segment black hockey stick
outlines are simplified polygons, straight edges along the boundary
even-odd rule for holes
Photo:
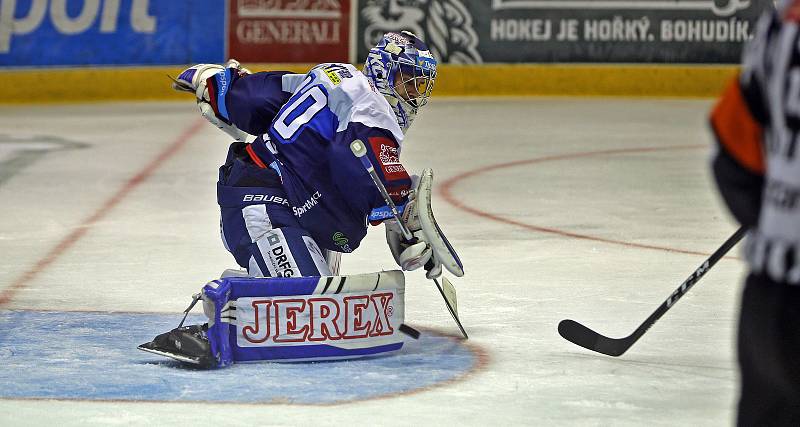
[[[351,150],[365,168],[393,214],[405,239],[412,240],[413,236],[401,219],[400,214],[382,182],[380,180],[370,160],[366,155],[367,151],[365,146],[361,140],[356,139],[350,145]],[[443,277],[442,284],[435,278],[432,279],[444,300],[448,310],[458,326],[465,339],[469,338],[457,314],[457,306],[456,293],[455,289],[449,281]]]
[[[575,321],[568,319],[561,321],[558,326],[558,332],[565,339],[587,349],[611,356],[619,356],[623,354],[659,319],[720,259],[734,246],[740,241],[747,231],[745,227],[741,227],[726,241],[695,271],[629,336],[622,338],[612,338],[604,336]]]

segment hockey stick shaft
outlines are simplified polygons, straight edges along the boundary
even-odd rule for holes
[[[407,240],[413,239],[413,235],[403,221],[396,206],[391,198],[366,154],[366,147],[361,140],[354,140],[350,145],[351,150],[355,156],[359,159],[366,170],[369,174],[374,184],[381,194],[385,202],[392,212],[400,228],[404,238]],[[468,336],[463,327],[458,317],[456,309],[453,304],[447,296],[439,282],[434,277],[434,281],[444,300],[448,310],[461,331],[466,340]],[[451,286],[452,292],[456,291]]]
[[[651,314],[639,328],[634,332],[635,339],[637,339],[642,335],[674,305],[692,287],[734,246],[740,241],[747,231],[746,227],[741,227],[730,237],[703,263],[676,289],[672,293],[658,308],[655,312]]]
[[[618,356],[624,353],[693,286],[734,246],[743,238],[747,231],[746,227],[741,227],[731,236],[682,283],[632,334],[626,337],[617,339],[603,336],[579,323],[568,319],[559,323],[558,330],[562,337],[582,347],[605,354],[613,356]]]

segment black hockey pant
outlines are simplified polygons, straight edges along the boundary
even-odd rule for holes
[[[741,392],[738,410],[738,426],[800,426],[800,287],[780,284],[760,275],[751,275],[747,278],[742,298],[738,342],[738,351],[741,374]]]

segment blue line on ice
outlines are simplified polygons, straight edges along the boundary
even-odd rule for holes
[[[180,315],[77,312],[47,312],[0,310],[0,385],[0,398],[29,398],[166,401],[205,401],[243,403],[333,404],[393,395],[429,387],[461,376],[479,363],[479,356],[459,341],[424,330],[419,340],[408,340],[401,351],[387,356],[347,361],[320,363],[258,363],[238,364],[229,368],[209,371],[189,369],[177,362],[137,350],[136,346],[177,325]],[[187,324],[200,322],[204,319],[199,316],[188,319]]]

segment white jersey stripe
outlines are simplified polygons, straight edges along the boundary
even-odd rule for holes
[[[251,242],[255,242],[273,228],[266,211],[266,205],[261,204],[245,206],[242,210],[242,214],[246,228],[251,239]]]

